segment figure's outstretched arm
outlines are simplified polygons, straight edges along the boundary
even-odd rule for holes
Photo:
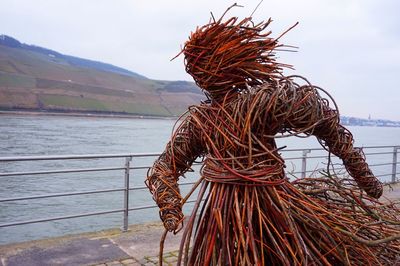
[[[303,132],[306,134],[311,134],[316,136],[321,144],[335,155],[342,159],[344,165],[349,173],[355,180],[359,186],[370,196],[378,199],[382,194],[383,189],[381,182],[374,176],[365,160],[365,157],[362,149],[353,147],[353,137],[349,130],[342,126],[339,121],[339,115],[337,111],[329,107],[328,101],[320,96],[314,86],[303,86],[292,92],[293,104],[286,121],[286,127],[291,128],[296,132]]]
[[[182,199],[177,181],[180,176],[190,169],[191,165],[197,157],[201,155],[203,148],[199,134],[189,116],[181,124],[177,129],[171,139],[168,143],[164,151],[149,170],[146,183],[156,202],[160,209],[160,217],[163,222],[166,229],[170,231],[175,231],[183,219],[182,208]]]

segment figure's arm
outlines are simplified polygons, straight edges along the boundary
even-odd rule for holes
[[[291,128],[298,132],[315,135],[321,144],[335,155],[342,159],[344,165],[349,173],[355,180],[360,188],[362,188],[370,197],[379,198],[382,194],[383,189],[381,182],[374,176],[365,160],[365,156],[361,149],[353,146],[353,137],[349,130],[348,130],[339,123],[339,116],[336,110],[330,108],[327,100],[320,97],[315,88],[308,86],[304,86],[299,88],[291,95],[294,101],[288,117],[286,123],[287,128]]]
[[[165,150],[155,162],[153,166],[148,173],[146,184],[153,195],[153,197],[160,209],[160,217],[163,222],[166,229],[170,231],[175,231],[183,218],[182,209],[182,199],[177,181],[180,176],[190,169],[191,165],[198,156],[202,154],[202,146],[200,137],[192,122],[190,117],[187,117],[178,128],[175,132],[172,138],[167,145]]]

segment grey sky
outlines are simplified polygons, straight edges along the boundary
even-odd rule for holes
[[[255,21],[265,20],[271,17],[274,21],[270,28],[276,37],[283,31],[298,21],[300,24],[283,38],[280,42],[300,47],[297,53],[279,53],[280,61],[294,65],[295,71],[287,71],[305,76],[313,83],[327,89],[335,98],[340,108],[341,114],[367,118],[370,113],[373,118],[385,118],[400,121],[400,88],[397,81],[400,70],[400,1],[396,0],[302,0],[291,0],[269,1],[265,0],[254,15]],[[46,47],[67,54],[105,62],[120,66],[154,79],[177,80],[191,80],[184,70],[182,57],[170,62],[171,58],[179,52],[180,48],[195,27],[207,23],[211,10],[217,18],[234,1],[220,0],[187,1],[103,0],[0,0],[0,34],[10,35],[26,43]],[[245,8],[235,8],[228,16],[248,17],[260,0],[237,0]]]

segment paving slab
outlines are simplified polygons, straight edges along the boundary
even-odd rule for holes
[[[159,252],[160,244],[160,240],[163,233],[165,229],[159,224],[144,224],[141,228],[137,230],[133,229],[127,234],[121,234],[111,237],[111,240],[119,246],[123,250],[132,257],[139,258],[143,258],[145,254],[146,256],[151,257],[158,256]],[[175,235],[171,233],[168,234],[164,245],[164,253],[166,253],[174,251],[179,250],[180,242],[182,235],[182,231]]]
[[[8,257],[5,261],[6,266],[32,266],[71,265],[71,266],[78,265],[84,265],[96,263],[105,262],[127,258],[129,258],[129,255],[119,248],[116,244],[105,238],[99,239],[90,239],[83,238],[70,241],[58,246],[50,247],[40,247],[36,246],[22,251],[15,255]]]
[[[66,236],[6,245],[0,245],[0,266],[25,266],[72,265],[94,265],[98,266],[121,265],[125,266],[140,265],[156,265],[158,261],[159,247],[159,243],[164,229],[162,223],[158,222],[130,226],[128,232],[122,232],[118,229],[113,229],[97,232]],[[176,256],[178,251],[181,237],[181,233],[176,235],[169,234],[166,241],[164,254],[170,257]],[[169,258],[164,265],[176,265],[176,260]]]
[[[399,183],[389,184],[384,186],[384,190],[383,197],[388,198],[388,199],[394,201],[392,200],[399,201],[400,199],[400,181]]]

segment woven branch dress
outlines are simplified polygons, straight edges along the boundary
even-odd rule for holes
[[[347,213],[329,209],[329,202],[307,195],[287,179],[284,170],[285,165],[273,136],[282,133],[314,135],[324,147],[342,160],[347,170],[361,188],[371,197],[378,198],[382,192],[382,184],[372,175],[361,150],[354,147],[351,133],[339,124],[338,114],[318,92],[314,86],[295,86],[292,78],[286,77],[271,83],[253,87],[244,93],[239,92],[226,98],[190,107],[187,115],[176,130],[166,148],[149,172],[147,183],[160,209],[160,215],[167,230],[174,231],[183,220],[182,201],[177,182],[179,177],[188,170],[198,156],[204,157],[198,198],[192,213],[186,217],[178,264],[195,265],[344,265],[354,261],[370,264],[380,264],[379,260],[370,261],[371,256],[378,251],[354,241],[352,237],[332,228],[352,228],[354,220]]]

